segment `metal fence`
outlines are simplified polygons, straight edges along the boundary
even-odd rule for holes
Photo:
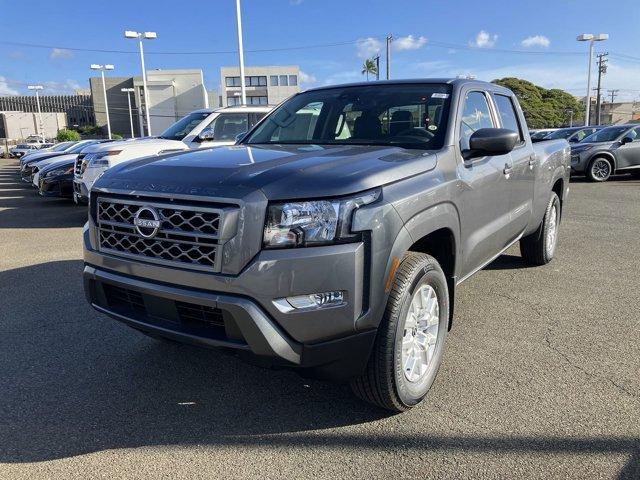
[[[45,95],[40,97],[40,103],[42,112],[64,112],[67,117],[67,123],[70,127],[77,126],[82,127],[95,125],[95,117],[91,95]],[[5,96],[0,98],[0,111],[12,111],[37,112],[37,105],[35,96]]]

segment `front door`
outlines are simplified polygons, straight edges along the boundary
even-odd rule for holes
[[[636,127],[625,134],[624,137],[631,137],[633,141],[620,146],[616,151],[617,163],[616,167],[620,170],[634,167],[636,168],[640,168],[640,127]]]
[[[463,269],[462,278],[481,267],[489,261],[508,244],[510,237],[509,200],[511,184],[512,166],[511,155],[503,155],[482,157],[465,160],[461,157],[458,163],[458,176],[461,180],[460,205]],[[464,96],[464,102],[457,116],[460,120],[459,133],[459,142],[460,154],[469,148],[469,140],[472,134],[479,129],[497,127],[498,123],[490,108],[487,94],[479,91],[469,91]]]
[[[531,147],[525,142],[519,109],[512,97],[500,94],[493,95],[501,126],[519,134],[519,142],[511,153],[513,169],[510,180],[509,212],[510,222],[509,234],[510,240],[514,240],[527,228],[532,216],[535,179],[538,162]]]

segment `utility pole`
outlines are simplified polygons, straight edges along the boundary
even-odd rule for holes
[[[598,59],[597,61],[598,69],[598,78],[596,92],[597,90],[596,109],[596,124],[600,126],[601,120],[601,85],[602,75],[606,74],[607,68],[607,59],[608,53],[604,52],[597,55]]]
[[[390,78],[390,71],[391,51],[391,43],[393,39],[393,37],[390,33],[386,38],[386,79],[389,80]]]
[[[245,73],[244,59],[243,42],[242,24],[241,15],[241,9],[240,0],[236,0],[236,7],[237,29],[238,44],[239,62],[240,77],[241,95],[241,104],[246,106],[246,96]]]
[[[607,91],[611,97],[611,103],[614,103],[614,100],[617,95],[617,91],[618,93],[619,89],[610,89],[612,90],[607,90]]]
[[[376,79],[378,82],[380,71],[379,73],[380,65],[380,55],[378,54],[374,59],[376,63]]]

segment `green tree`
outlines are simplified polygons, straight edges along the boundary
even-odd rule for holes
[[[112,135],[112,139],[115,140],[122,140],[123,138],[123,136],[117,133],[113,133]]]
[[[58,142],[71,141],[79,141],[81,138],[80,134],[76,131],[74,130],[64,129],[60,129],[57,134],[56,138]]]
[[[374,58],[370,58],[365,60],[362,66],[362,70],[361,73],[366,76],[367,82],[369,79],[369,75],[377,75],[378,71],[376,62]]]
[[[513,77],[508,77],[494,80],[491,82],[510,89],[514,92],[523,110],[529,128],[551,128],[568,126],[572,115],[574,125],[579,125],[584,119],[583,106],[574,96],[560,89],[545,89],[526,80]]]

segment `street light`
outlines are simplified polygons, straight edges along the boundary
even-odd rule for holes
[[[45,140],[43,128],[43,122],[41,108],[39,98],[39,91],[44,89],[42,85],[29,85],[26,87],[30,90],[35,90],[37,107],[38,113],[38,119],[39,125],[38,132],[43,142]]]
[[[135,138],[134,132],[133,121],[131,103],[131,99],[130,94],[136,90],[133,88],[121,88],[121,92],[125,93],[127,94],[130,123],[131,134],[131,138]]]
[[[240,72],[241,92],[241,104],[246,106],[246,96],[245,73],[244,64],[243,41],[241,11],[240,0],[236,0],[237,33],[238,41],[239,63]]]
[[[145,114],[147,126],[147,132],[148,136],[151,136],[151,129],[149,109],[150,102],[148,90],[147,86],[146,73],[144,58],[143,39],[152,40],[157,38],[157,32],[139,32],[126,30],[124,33],[125,38],[136,39],[139,41],[139,47],[143,82],[143,86],[145,106]]]
[[[594,42],[607,40],[610,35],[603,33],[595,35],[593,34],[582,34],[577,37],[577,41],[589,41],[589,52],[588,69],[587,86],[586,101],[585,126],[588,126],[590,122],[590,110],[591,80],[591,74],[592,66],[593,50]]]
[[[90,67],[93,70],[98,70],[101,72],[103,92],[105,105],[105,109],[107,121],[108,138],[112,139],[108,106],[107,93],[106,91],[105,76],[104,74],[105,70],[114,70],[114,65],[108,64],[103,65],[97,64],[91,64]]]

